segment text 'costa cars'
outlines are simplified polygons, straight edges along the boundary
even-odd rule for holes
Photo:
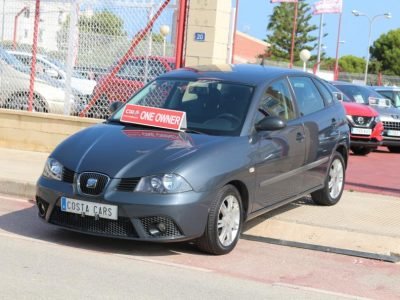
[[[38,179],[36,199],[40,218],[52,224],[72,230],[95,235],[156,242],[195,241],[201,250],[214,254],[229,253],[237,244],[244,222],[268,211],[310,194],[315,202],[322,205],[334,205],[340,200],[343,191],[349,144],[349,129],[343,107],[333,96],[324,82],[309,74],[289,69],[269,68],[256,65],[225,65],[179,69],[158,77],[135,94],[123,105],[113,105],[114,113],[105,123],[93,126],[74,134],[58,146],[48,158],[42,176]]]

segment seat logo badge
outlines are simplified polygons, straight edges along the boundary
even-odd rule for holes
[[[364,118],[362,117],[358,117],[357,120],[358,123],[360,124],[364,124]]]
[[[89,178],[87,182],[86,187],[91,189],[95,189],[97,185],[98,180],[95,178]]]

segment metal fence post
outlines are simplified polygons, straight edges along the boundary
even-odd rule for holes
[[[29,92],[28,107],[28,111],[32,111],[33,104],[34,98],[34,87],[36,72],[36,60],[37,52],[38,34],[38,30],[40,18],[40,0],[36,0],[35,9],[34,30],[33,38],[32,53],[32,61],[31,65],[30,82]]]
[[[71,3],[70,20],[68,38],[68,48],[66,64],[65,92],[64,109],[64,115],[69,115],[71,107],[71,101],[70,101],[72,93],[71,83],[73,68],[75,64],[75,54],[77,57],[77,49],[78,45],[77,42],[77,38],[79,34],[78,30],[78,19],[79,5],[78,0],[73,0]],[[77,99],[74,100],[77,101]]]

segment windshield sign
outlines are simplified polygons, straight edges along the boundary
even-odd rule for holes
[[[131,104],[127,104],[124,109],[121,119],[122,122],[156,127],[169,129],[176,130],[180,130],[187,127],[186,122],[186,116],[185,112],[158,108]]]

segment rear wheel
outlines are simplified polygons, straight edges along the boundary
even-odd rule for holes
[[[389,146],[387,147],[390,152],[395,153],[400,153],[400,147],[396,146]]]
[[[5,108],[11,109],[22,110],[28,110],[29,108],[29,103],[28,105],[29,98],[28,94],[23,93],[19,93],[12,96],[6,101]],[[46,101],[38,96],[34,95],[34,99],[32,107],[32,111],[48,113],[48,109]]]
[[[315,192],[311,194],[313,201],[318,204],[328,206],[335,205],[340,199],[344,189],[345,175],[345,165],[343,157],[340,153],[336,152],[333,157],[330,164],[329,168],[328,173],[325,179],[325,184],[324,188]]]
[[[371,149],[370,148],[362,147],[351,147],[352,152],[356,155],[366,155],[370,153],[371,151]]]
[[[216,198],[211,205],[205,231],[202,237],[197,242],[198,247],[202,250],[209,253],[219,255],[229,253],[236,245],[240,235],[243,219],[243,214],[241,198],[239,193],[235,187],[231,185],[227,185],[220,190]]]

